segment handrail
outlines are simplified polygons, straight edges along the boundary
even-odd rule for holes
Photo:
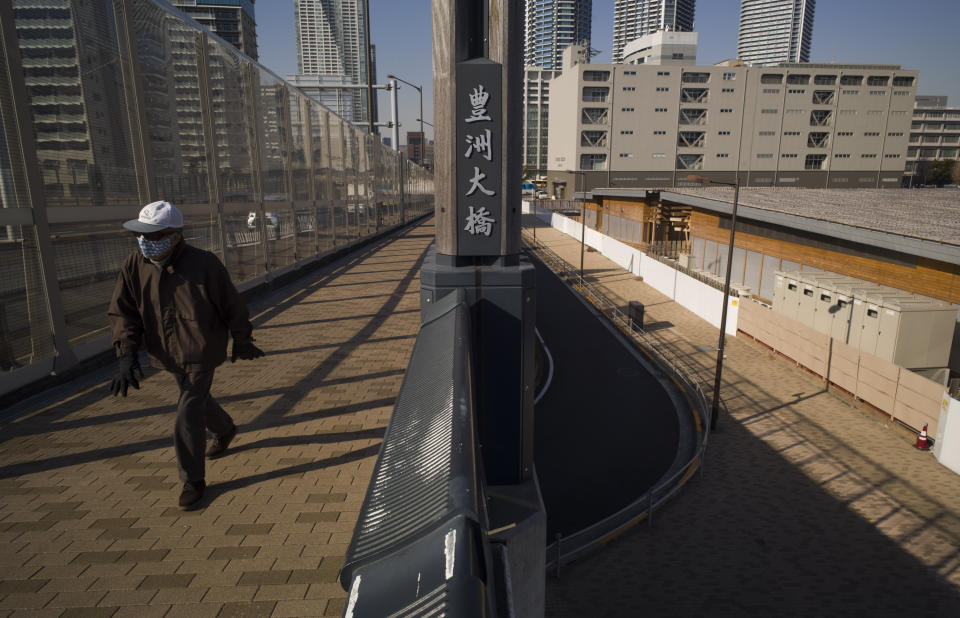
[[[479,618],[489,615],[494,604],[491,550],[487,536],[488,524],[477,444],[470,348],[470,314],[461,289],[437,301],[424,312],[422,324],[339,577],[340,583],[349,594],[345,615],[356,618],[393,615],[409,616],[441,614]]]
[[[670,375],[692,405],[701,437],[693,455],[672,474],[621,510],[594,524],[565,538],[556,540],[547,547],[548,568],[556,568],[575,559],[599,543],[604,542],[645,517],[651,524],[654,511],[672,497],[698,469],[702,472],[703,462],[710,434],[710,401],[700,384],[706,381],[669,346],[657,341],[651,334],[645,331],[612,300],[597,287],[580,276],[579,270],[539,241],[534,240],[531,234],[523,231],[524,248],[536,252],[551,270],[567,281],[598,309],[605,317],[639,346],[640,350]],[[726,413],[726,407],[721,398],[720,405],[722,411]]]

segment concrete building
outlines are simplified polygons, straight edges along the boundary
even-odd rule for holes
[[[528,66],[525,70],[524,104],[523,165],[528,177],[544,175],[548,167],[547,152],[548,147],[549,97],[550,80],[561,73],[557,71]]]
[[[418,131],[408,131],[406,139],[407,158],[411,161],[421,165],[424,158],[424,146],[425,136],[424,132]]]
[[[907,157],[906,170],[907,175],[906,182],[907,186],[925,184],[929,163],[938,160],[954,161],[956,165],[960,165],[960,107],[949,107],[946,96],[918,95],[913,113]]]
[[[773,67],[713,66],[603,65],[581,63],[575,49],[565,52],[563,73],[551,81],[552,106],[549,121],[548,192],[561,198],[573,194],[573,169],[582,173],[581,187],[665,187],[682,185],[691,172],[731,183],[738,175],[743,185],[838,188],[900,187],[903,174],[918,73],[893,65],[863,65],[784,63]]]
[[[338,113],[350,122],[359,123],[367,122],[367,94],[365,89],[357,89],[348,97],[344,96],[347,89],[337,86],[354,85],[364,85],[368,84],[364,17],[367,0],[343,0],[337,3],[326,0],[294,0],[296,34],[299,74],[309,76],[320,76],[319,81],[309,80],[311,88],[325,90],[327,85],[332,86],[332,96],[323,95],[326,102],[340,97],[340,101],[350,100],[350,106],[341,108]],[[372,71],[371,80],[376,81],[375,55],[371,59]],[[377,119],[377,96],[373,97],[373,118]]]
[[[694,32],[658,31],[638,38],[627,44],[623,50],[623,64],[685,65],[696,65],[696,53],[698,34]]]
[[[782,62],[808,62],[810,57],[815,0],[741,0],[741,11],[738,44],[738,59],[748,64],[767,65]]]
[[[614,12],[613,63],[624,62],[624,50],[630,42],[642,36],[665,30],[691,32],[694,28],[694,16],[696,0],[616,0]]]
[[[174,0],[173,4],[199,23],[233,45],[242,52],[254,60],[258,60],[258,50],[254,6],[256,0]]]
[[[591,41],[592,7],[592,0],[526,0],[524,52],[524,63],[528,66],[535,66],[545,69],[559,69],[562,51],[571,44],[580,44],[589,50]]]

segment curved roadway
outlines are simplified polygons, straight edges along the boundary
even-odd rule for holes
[[[672,397],[647,364],[596,311],[532,255],[537,275],[537,326],[554,360],[553,380],[535,409],[535,462],[548,518],[548,544],[559,534],[565,537],[608,517],[640,497],[673,466],[680,442],[681,422]]]

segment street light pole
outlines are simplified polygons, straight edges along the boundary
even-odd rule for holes
[[[367,100],[368,106],[367,110],[369,131],[370,135],[375,135],[373,111],[374,107],[373,92],[372,59],[371,55],[370,15],[369,0],[364,1],[364,38],[366,61]]]
[[[720,390],[725,343],[725,334],[731,277],[739,192],[739,174],[737,174],[735,183],[729,183],[713,181],[705,177],[694,175],[689,175],[686,181],[702,184],[715,184],[734,187],[734,195],[728,252],[725,277],[717,359],[711,410],[710,425],[711,431],[716,428],[719,411]]]
[[[423,155],[425,151],[425,144],[426,140],[423,130],[424,121],[423,120],[423,100],[422,87],[415,85],[392,74],[388,74],[386,78],[396,80],[408,85],[417,90],[419,94],[420,104],[420,115],[419,115],[421,139],[420,154],[418,158],[418,164],[422,165],[423,161]]]

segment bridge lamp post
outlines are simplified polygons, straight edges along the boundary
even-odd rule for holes
[[[420,153],[418,159],[418,164],[423,165],[423,157],[425,149],[425,136],[423,132],[423,102],[422,87],[415,85],[392,74],[388,74],[386,78],[396,80],[405,84],[417,90],[420,98],[420,118],[419,116],[421,139]]]
[[[731,225],[723,295],[721,319],[715,377],[711,409],[710,426],[711,430],[716,429],[719,410],[719,402],[722,370],[725,342],[725,333],[732,266],[739,191],[739,173],[734,183],[714,181],[706,177],[695,175],[688,175],[686,181],[703,185],[715,184],[734,188],[734,195]]]

